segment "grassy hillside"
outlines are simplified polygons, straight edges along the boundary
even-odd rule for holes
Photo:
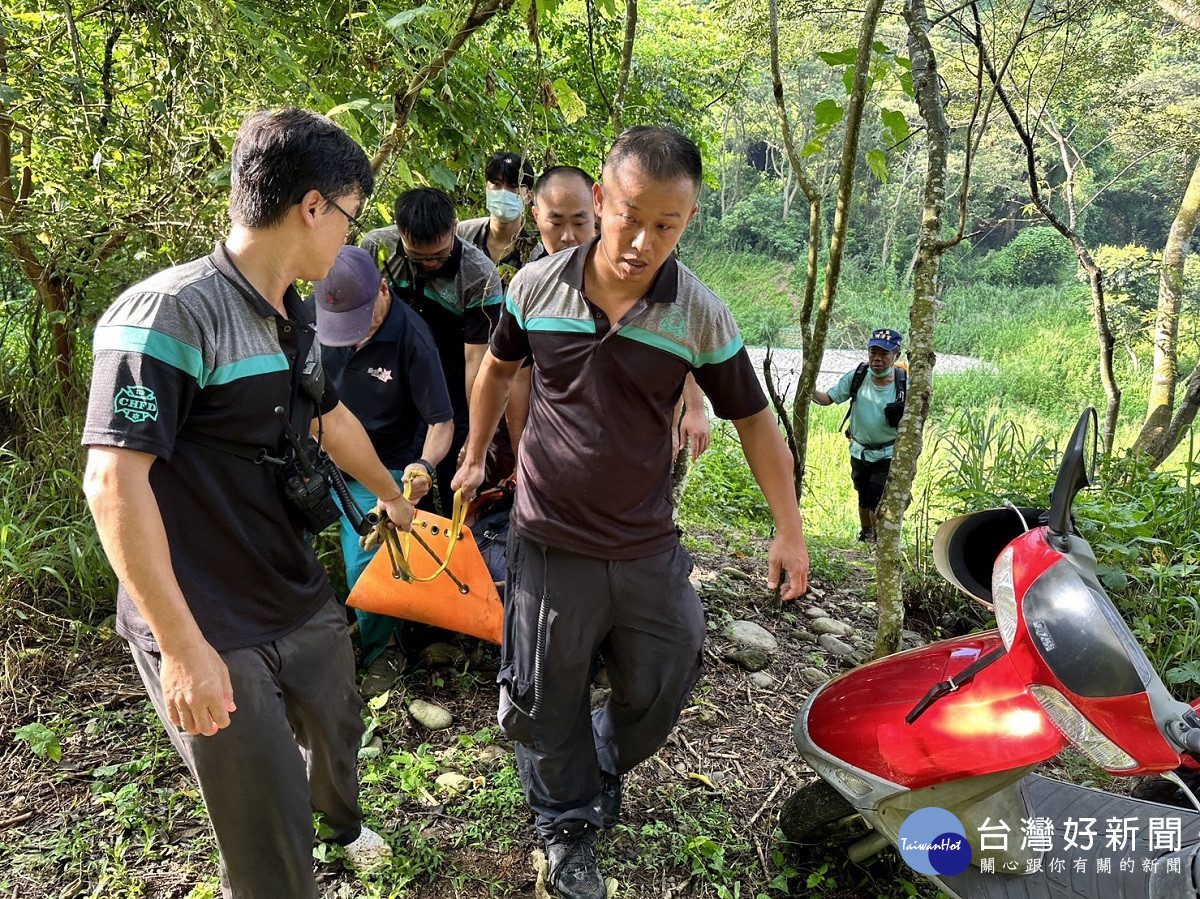
[[[945,281],[934,345],[939,353],[976,356],[995,365],[996,371],[980,370],[958,374],[935,374],[934,422],[962,409],[989,410],[1042,431],[1070,427],[1079,409],[1091,404],[1103,409],[1105,399],[1099,378],[1095,335],[1086,287],[1074,281],[1051,287],[1013,287],[989,284],[973,277]],[[763,257],[693,244],[684,255],[685,262],[730,306],[748,342],[798,346],[788,328],[796,324],[804,287],[804,267]],[[908,334],[911,288],[880,276],[864,274],[849,266],[840,282],[827,344],[830,349],[861,349],[873,327],[892,327]],[[1118,382],[1123,391],[1122,434],[1131,440],[1144,415],[1149,379],[1150,347],[1119,348],[1115,362]]]

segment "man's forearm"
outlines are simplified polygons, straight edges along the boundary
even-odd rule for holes
[[[211,735],[230,724],[230,714],[237,709],[227,666],[199,628],[173,572],[165,527],[147,475],[155,457],[143,452],[106,447],[93,447],[89,452],[84,488],[104,549],[120,581],[152,633],[161,655],[160,680],[166,715],[171,724],[193,735]]]
[[[422,458],[435,467],[445,458],[453,442],[454,428],[454,421],[450,420],[429,425],[422,449]]]
[[[682,394],[682,398],[685,408],[690,411],[698,410],[702,410],[704,406],[704,395],[693,375],[689,373],[686,377]]]
[[[469,404],[472,397],[475,383],[478,377],[487,349],[487,344],[464,344],[465,386],[466,397]]]
[[[505,409],[512,382],[522,362],[502,362],[490,353],[485,352],[470,400],[470,427],[463,464],[482,464],[489,445]]]

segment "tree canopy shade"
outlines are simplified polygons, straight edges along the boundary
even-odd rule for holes
[[[229,2],[113,0],[91,5],[10,0],[0,10],[0,264],[9,282],[21,285],[21,368],[40,384],[38,401],[69,409],[78,402],[81,365],[74,359],[96,313],[125,285],[154,269],[204,252],[223,229],[230,143],[242,116],[250,109],[291,103],[323,111],[357,137],[378,164],[379,188],[365,215],[369,224],[385,224],[396,192],[418,183],[452,190],[464,216],[482,211],[482,164],[496,149],[521,149],[536,165],[562,161],[596,171],[618,124],[674,124],[695,138],[706,155],[708,187],[697,226],[706,237],[807,264],[807,277],[788,310],[810,355],[823,346],[840,265],[909,280],[917,262],[922,223],[925,125],[913,96],[904,19],[885,6],[860,66],[863,9],[782,1],[771,68],[772,4],[665,0],[508,0]],[[1096,0],[1064,8],[1006,0],[981,7],[981,27],[996,73],[1033,145],[1031,156],[992,100],[989,126],[965,137],[981,69],[964,45],[972,7],[953,4],[928,10],[942,102],[950,125],[947,192],[958,204],[974,257],[1003,246],[1042,215],[1029,202],[1029,168],[1046,211],[1074,224],[1085,246],[1137,242],[1155,252],[1165,245],[1200,148],[1200,37],[1183,23],[1194,4],[1174,2],[1180,23],[1151,7]],[[797,408],[791,417],[801,473],[807,417]],[[967,153],[973,160],[970,191],[959,190]]]
[[[152,270],[205,251],[223,228],[230,143],[240,120],[249,109],[294,104],[327,112],[384,163],[380,207],[386,209],[393,193],[412,183],[432,183],[466,196],[491,151],[510,147],[593,166],[601,159],[609,113],[579,97],[593,72],[608,71],[620,50],[614,38],[618,10],[528,2],[515,22],[507,2],[395,6],[332,0],[307,4],[111,2],[88,7],[16,0],[0,9],[0,251],[32,291],[37,304],[25,307],[34,378],[53,367],[52,391],[66,408],[78,400],[77,343],[94,316],[123,286]],[[627,103],[634,106],[646,96],[642,80],[632,79]],[[587,50],[579,46],[582,15],[596,33]],[[384,154],[399,130],[405,132],[404,154]],[[550,52],[527,53],[532,35]],[[660,93],[670,86],[665,79],[645,82]],[[674,98],[673,108],[686,115],[688,105]]]

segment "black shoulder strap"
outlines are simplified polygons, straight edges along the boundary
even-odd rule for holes
[[[935,702],[947,694],[956,691],[968,683],[980,672],[995,662],[1008,651],[1002,646],[989,653],[980,657],[968,667],[944,681],[935,684],[910,712],[905,716],[906,723],[913,724]]]
[[[839,429],[844,428],[849,420],[858,393],[869,369],[869,363],[860,363],[857,367],[851,381],[850,386],[849,406]]]
[[[900,367],[894,369],[896,388],[896,402],[904,403],[906,398],[907,386],[907,370]]]

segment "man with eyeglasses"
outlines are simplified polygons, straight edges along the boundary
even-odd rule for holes
[[[220,854],[222,895],[242,899],[318,896],[312,865],[315,811],[356,867],[375,866],[391,856],[386,842],[362,823],[355,763],[363,726],[345,614],[282,488],[279,462],[288,452],[287,427],[316,436],[334,461],[377,497],[393,524],[407,529],[413,511],[359,423],[320,376],[313,324],[292,282],[328,276],[348,233],[347,221],[373,189],[373,173],[364,151],[334,123],[314,113],[289,108],[247,116],[232,152],[231,230],[210,255],[161,272],[123,292],[101,318],[95,333],[93,378],[83,441],[89,447],[84,489],[106,553],[118,577],[117,630],[130,644],[134,660],[167,735],[199,783]]]
[[[503,291],[497,269],[485,252],[456,236],[457,215],[452,198],[441,190],[422,186],[402,193],[395,202],[395,225],[368,232],[361,245],[382,269],[396,298],[408,304],[430,327],[440,356],[454,412],[455,432],[451,448],[435,471],[442,514],[450,515],[453,492],[450,487],[460,451],[468,432],[468,401],[491,332],[499,318]]]

